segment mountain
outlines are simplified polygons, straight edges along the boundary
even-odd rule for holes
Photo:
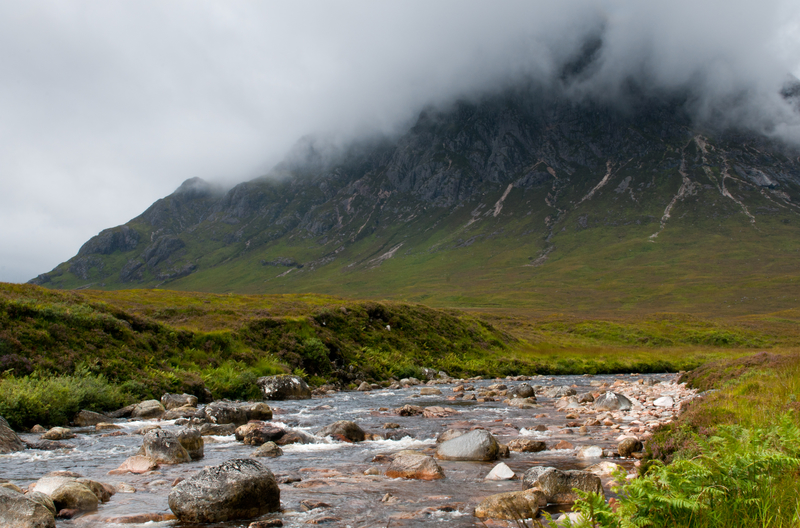
[[[82,246],[75,257],[30,281],[51,288],[161,288],[202,291],[257,293],[313,292],[363,298],[390,298],[450,306],[515,307],[553,312],[626,312],[679,310],[731,314],[792,308],[800,297],[797,278],[800,243],[800,161],[797,150],[757,134],[696,124],[687,97],[646,97],[632,90],[624,106],[569,99],[543,90],[525,88],[423,111],[410,129],[396,137],[357,142],[339,151],[307,138],[269,174],[225,191],[199,179],[189,180],[127,224],[105,230]],[[788,90],[785,98],[797,98],[799,93]]]

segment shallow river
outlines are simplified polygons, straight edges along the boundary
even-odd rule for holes
[[[316,444],[283,446],[284,455],[277,458],[258,458],[278,476],[291,476],[302,480],[280,485],[283,511],[265,518],[280,518],[286,527],[304,526],[328,518],[323,525],[334,527],[414,526],[433,525],[445,527],[484,526],[471,515],[477,502],[491,494],[522,489],[519,480],[496,482],[483,480],[497,462],[440,462],[447,478],[433,481],[388,479],[380,475],[368,476],[363,473],[372,466],[384,471],[388,463],[373,462],[374,456],[411,448],[432,454],[436,437],[447,428],[468,428],[478,425],[490,430],[502,444],[519,436],[544,440],[550,450],[537,453],[511,453],[510,459],[500,459],[519,475],[535,464],[566,469],[584,468],[601,460],[576,458],[574,450],[552,450],[552,446],[564,438],[578,447],[583,445],[616,446],[617,432],[604,427],[590,427],[589,433],[581,436],[576,428],[565,431],[566,416],[552,407],[553,399],[537,396],[540,408],[523,410],[506,406],[501,401],[480,403],[447,399],[456,383],[437,385],[442,396],[418,396],[420,387],[366,392],[342,392],[313,400],[270,402],[274,412],[273,422],[313,433],[322,426],[343,419],[355,421],[368,433],[391,434],[393,439],[350,444],[323,440]],[[71,520],[57,520],[58,528],[112,526],[105,519],[141,513],[169,513],[167,497],[174,479],[189,476],[203,468],[233,458],[248,457],[256,448],[239,443],[231,436],[205,437],[205,458],[186,464],[164,467],[145,475],[107,475],[127,458],[138,453],[143,437],[133,432],[154,422],[122,421],[118,422],[129,435],[103,437],[92,428],[76,429],[77,438],[65,441],[75,446],[73,450],[41,451],[29,450],[0,457],[0,476],[24,488],[50,471],[71,470],[92,479],[116,485],[125,482],[137,490],[133,493],[117,493],[95,513]],[[591,390],[590,381],[634,380],[652,377],[659,381],[672,381],[674,375],[655,375],[534,377],[528,384],[546,386],[575,386],[579,394]],[[401,417],[390,411],[406,405],[451,407],[459,412],[446,418]],[[176,521],[117,526],[157,528],[186,526]],[[325,502],[331,506],[304,512],[299,502],[307,499]],[[502,382],[511,387],[520,382],[497,380],[467,382],[476,388]],[[206,526],[247,527],[250,521],[238,521]],[[382,429],[386,422],[401,424],[399,430]],[[178,429],[171,421],[157,422],[165,429]],[[39,435],[21,434],[23,440],[36,441]],[[534,426],[544,424],[550,430],[536,433]],[[540,413],[548,417],[533,418]]]

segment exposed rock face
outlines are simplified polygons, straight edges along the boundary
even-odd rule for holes
[[[444,472],[433,457],[421,454],[415,454],[409,453],[396,456],[386,471],[385,476],[389,478],[399,478],[425,480],[435,480],[445,478]]]
[[[365,433],[358,425],[351,421],[341,420],[322,428],[317,433],[318,436],[327,436],[340,437],[345,440],[352,442],[360,442],[365,440]]]
[[[204,457],[204,441],[199,430],[192,428],[184,428],[177,432],[177,439],[187,452],[192,460],[197,460]]]
[[[561,504],[574,502],[578,497],[573,488],[583,491],[602,494],[603,490],[600,478],[590,472],[577,470],[563,471],[550,467],[536,467],[529,468],[523,476],[523,489],[537,488],[543,491],[549,503]]]
[[[185,406],[196,407],[198,403],[198,399],[196,396],[187,394],[173,394],[167,393],[161,396],[161,403],[167,411]]]
[[[135,249],[140,238],[138,233],[134,230],[127,226],[120,226],[120,227],[104,230],[98,235],[92,238],[79,249],[78,255],[81,256],[95,254],[108,255],[116,251],[129,251]]]
[[[311,398],[311,390],[302,378],[296,376],[286,375],[280,376],[269,376],[260,378],[256,381],[263,393],[266,400],[286,400],[307,399]]]
[[[493,436],[488,431],[478,429],[466,433],[462,435],[439,444],[436,453],[436,458],[445,460],[480,461],[492,461],[497,459],[499,452],[499,447],[497,442]]]
[[[548,501],[543,491],[536,489],[528,489],[522,491],[510,492],[493,495],[483,500],[475,509],[475,516],[479,518],[488,518],[518,521],[522,519],[529,519],[538,517],[540,508],[545,507]]]
[[[0,454],[5,454],[18,451],[25,449],[25,445],[22,441],[10,427],[8,423],[4,418],[0,416]]]
[[[188,452],[183,446],[176,435],[169,431],[156,429],[150,431],[144,436],[143,443],[144,454],[155,461],[160,464],[174,464],[190,462],[191,458]]]
[[[632,407],[632,403],[628,398],[621,394],[609,391],[608,391],[598,397],[594,402],[594,408],[597,410],[613,411],[620,410],[630,410]]]
[[[56,528],[54,514],[44,505],[37,501],[29,499],[24,495],[15,491],[0,486],[0,526],[7,528]]]
[[[75,425],[82,427],[94,426],[100,423],[111,422],[112,419],[109,416],[91,411],[85,410],[81,410],[76,416],[74,420]]]
[[[246,459],[234,459],[217,466],[207,468],[176,485],[169,494],[169,507],[181,522],[202,523],[224,522],[232,520],[253,518],[280,509],[280,491],[271,471],[257,461]]]
[[[131,413],[131,418],[150,419],[159,418],[166,412],[162,404],[156,400],[146,400],[136,405]]]

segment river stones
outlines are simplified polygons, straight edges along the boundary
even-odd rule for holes
[[[270,441],[263,444],[256,449],[251,455],[253,457],[267,457],[272,458],[284,455],[283,454],[283,450],[274,442]]]
[[[183,428],[177,432],[177,439],[187,452],[192,460],[197,460],[204,457],[204,441],[199,430],[192,428]]]
[[[462,435],[439,444],[436,453],[436,458],[444,460],[469,461],[492,461],[497,459],[499,451],[498,443],[492,435],[487,430],[477,429],[468,432]]]
[[[100,423],[110,422],[112,418],[106,415],[87,410],[82,410],[74,417],[73,423],[79,427],[83,427],[94,426]]]
[[[483,500],[475,509],[475,516],[479,518],[491,518],[495,519],[519,521],[523,519],[532,519],[538,516],[540,508],[545,507],[548,501],[543,491],[536,489],[502,493],[490,496]]]
[[[435,443],[439,444],[460,436],[461,436],[467,432],[461,429],[447,429],[438,436]]]
[[[57,513],[53,500],[47,495],[43,493],[36,491],[30,491],[25,495],[28,499],[38,503],[44,506],[55,516]]]
[[[577,394],[577,392],[574,388],[566,386],[562,386],[558,387],[549,387],[543,391],[543,395],[550,398],[560,398],[568,396],[572,396]]]
[[[161,398],[161,403],[167,411],[185,406],[196,407],[198,403],[198,397],[184,393],[182,394],[177,394],[165,393]]]
[[[508,390],[507,397],[510,399],[518,398],[522,399],[529,398],[533,398],[535,403],[535,392],[533,388],[529,384],[525,383],[520,384],[515,386]]]
[[[175,420],[183,418],[193,418],[197,416],[198,411],[196,407],[191,406],[175,407],[166,411],[161,417],[162,420]]]
[[[237,426],[245,424],[249,421],[253,420],[266,421],[272,419],[272,412],[270,406],[262,402],[241,404],[223,400],[219,400],[207,405],[204,410],[206,419],[213,424],[233,424]]]
[[[621,394],[610,391],[608,391],[598,397],[594,402],[594,408],[597,410],[611,411],[622,410],[628,410],[632,408],[632,403],[628,398]]]
[[[297,376],[287,375],[269,376],[259,378],[256,382],[267,400],[286,400],[307,399],[311,398],[311,390],[303,379]]]
[[[629,436],[623,438],[619,441],[617,451],[621,457],[630,457],[633,453],[638,452],[642,450],[643,446],[642,442],[635,437]]]
[[[54,515],[47,507],[37,500],[33,500],[18,492],[5,488],[0,488],[0,526],[7,528],[56,528]]]
[[[534,398],[514,398],[505,401],[508,406],[523,409],[532,409],[537,407],[537,400]]]
[[[279,439],[287,433],[284,429],[274,425],[254,422],[245,424],[237,428],[235,432],[236,440],[242,442],[247,445],[259,446],[267,442],[274,441]]]
[[[158,400],[146,400],[136,405],[133,409],[130,416],[133,418],[137,418],[146,420],[151,419],[160,418],[165,413],[165,409]]]
[[[501,462],[494,467],[486,476],[484,480],[498,481],[503,480],[510,480],[515,478],[515,473],[506,464]]]
[[[75,438],[76,434],[71,431],[70,429],[62,427],[54,427],[44,433],[41,438],[45,440],[62,440],[66,439]]]
[[[160,464],[174,464],[190,462],[191,458],[188,452],[182,445],[177,436],[173,433],[169,431],[159,430],[151,430],[144,436],[143,443],[143,447],[144,455],[152,459]]]
[[[434,458],[427,455],[411,453],[405,453],[395,457],[385,472],[385,476],[389,478],[399,478],[423,480],[435,480],[445,478],[444,472]]]
[[[128,473],[141,474],[158,469],[159,465],[156,461],[149,457],[140,455],[136,455],[128,458],[116,469],[109,471],[108,475],[116,475]]]
[[[536,466],[526,471],[523,477],[523,489],[537,488],[544,492],[548,503],[562,504],[574,502],[578,497],[573,488],[581,491],[602,494],[603,492],[601,481],[599,477],[587,471],[573,470],[563,471],[550,467],[542,467]]]
[[[132,404],[107,414],[112,418],[126,418],[130,417],[133,411],[138,404]]]
[[[0,454],[5,454],[20,451],[25,449],[25,445],[17,435],[10,427],[7,421],[0,415]]]
[[[72,480],[63,484],[51,493],[50,496],[58,512],[64,509],[82,511],[93,511],[97,510],[99,499],[89,486],[76,480]]]
[[[578,450],[577,455],[576,453],[577,458],[603,458],[603,449],[598,446],[583,446]]]
[[[260,463],[250,459],[232,459],[220,465],[207,468],[179,483],[170,490],[168,501],[170,509],[181,522],[200,523],[210,523],[252,518],[280,509],[280,490],[272,472]]]
[[[200,426],[200,432],[201,436],[226,436],[230,435],[235,434],[236,426],[235,424],[219,424],[205,423]]]
[[[394,411],[397,415],[402,416],[413,416],[421,414],[424,412],[422,407],[407,404],[400,408],[399,408]]]
[[[430,396],[441,395],[442,393],[440,389],[433,387],[422,387],[419,391],[419,395],[422,396]]]
[[[662,396],[653,401],[653,405],[657,407],[669,408],[674,406],[674,399],[670,396]]]
[[[319,430],[316,434],[321,437],[329,436],[351,442],[360,442],[365,440],[365,432],[354,422],[346,420],[339,420]]]
[[[507,444],[510,450],[518,452],[539,452],[547,449],[544,441],[521,438],[517,438],[509,441]]]

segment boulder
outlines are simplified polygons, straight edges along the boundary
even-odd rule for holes
[[[196,396],[187,394],[175,394],[165,393],[161,398],[161,403],[167,411],[187,406],[196,407],[199,401]]]
[[[346,441],[355,442],[360,442],[365,440],[365,433],[358,425],[351,421],[341,420],[322,428],[317,433],[318,436],[325,437],[325,436],[340,437]]]
[[[358,387],[356,390],[358,391],[367,392],[372,390],[372,388],[370,384],[366,382],[362,382]]]
[[[501,462],[494,467],[484,479],[485,480],[499,481],[500,480],[510,480],[515,478],[515,473],[506,464]]]
[[[674,406],[674,399],[670,396],[662,396],[653,401],[653,405],[657,407],[669,408]]]
[[[537,489],[528,489],[521,491],[509,492],[493,495],[483,500],[475,509],[475,516],[479,518],[490,518],[504,520],[510,520],[518,522],[525,519],[532,519],[537,517],[541,508],[547,505],[547,499],[544,493]]]
[[[613,462],[604,461],[590,466],[584,470],[587,471],[598,476],[606,477],[611,475],[617,470],[623,467]]]
[[[32,488],[39,492],[50,496],[59,487],[65,483],[75,481],[78,477],[52,476],[44,476],[32,485]]]
[[[477,461],[492,461],[497,459],[499,451],[499,447],[497,442],[493,436],[488,431],[480,429],[475,429],[455,438],[446,441],[439,444],[436,453],[436,458],[444,460]]]
[[[578,396],[578,403],[590,403],[594,402],[594,397],[592,393],[583,393]]]
[[[95,511],[98,507],[99,499],[89,486],[74,480],[65,483],[60,486],[50,494],[55,506],[58,511],[65,509],[81,511]]]
[[[62,440],[66,439],[75,438],[76,434],[71,431],[70,429],[62,427],[54,427],[44,433],[41,438],[45,440]]]
[[[609,391],[607,391],[594,400],[594,408],[597,410],[611,411],[622,410],[628,410],[632,408],[632,403],[628,398],[621,394]]]
[[[287,375],[273,376],[262,377],[257,380],[257,384],[261,389],[266,400],[286,400],[307,399],[311,398],[311,390],[303,379],[297,376]]]
[[[279,439],[286,434],[286,431],[282,428],[269,424],[254,422],[245,424],[237,428],[235,432],[235,436],[237,440],[242,442],[247,445],[259,446],[267,442],[274,441]]]
[[[7,528],[56,528],[54,515],[51,510],[41,503],[40,500],[35,500],[15,491],[5,488],[0,488],[0,526]]]
[[[0,454],[5,454],[23,450],[26,446],[13,430],[10,427],[7,421],[0,415]]]
[[[522,452],[539,452],[547,449],[545,442],[540,440],[535,440],[523,438],[517,438],[506,443],[511,451]]]
[[[433,480],[446,478],[442,469],[433,457],[421,454],[407,453],[395,457],[390,465],[385,472],[385,476],[389,478],[399,478],[425,480]]]
[[[249,421],[253,420],[266,421],[272,419],[272,411],[268,404],[262,402],[252,403],[236,403],[224,400],[220,400],[212,403],[205,407],[205,415],[208,421],[214,424],[233,424],[237,426],[245,424]]]
[[[421,407],[407,404],[402,407],[395,410],[395,413],[401,416],[413,416],[421,414],[424,412]]]
[[[130,416],[133,418],[144,419],[144,420],[160,418],[165,413],[165,409],[158,400],[146,400],[136,405],[133,409]]]
[[[317,438],[303,431],[290,429],[285,431],[284,435],[275,441],[276,444],[280,446],[293,444],[297,443],[302,444],[310,444],[319,442]]]
[[[562,471],[551,467],[536,467],[529,468],[523,476],[523,489],[537,488],[544,492],[548,503],[562,504],[571,503],[579,498],[573,489],[577,489],[581,491],[602,494],[603,492],[601,481],[599,477],[587,471],[575,470]]]
[[[197,460],[204,457],[204,441],[198,429],[190,428],[183,428],[177,432],[177,439],[187,452],[192,460]]]
[[[559,398],[576,395],[577,392],[574,388],[566,386],[559,387],[550,387],[543,392],[546,397],[553,398]]]
[[[247,403],[243,404],[248,421],[252,420],[267,421],[271,420],[273,416],[273,413],[269,405],[263,402],[255,402],[253,403]]]
[[[109,422],[113,419],[106,415],[87,410],[81,410],[76,416],[73,421],[79,427],[85,427],[94,426],[100,423],[105,423]]]
[[[532,409],[537,407],[536,398],[514,398],[506,401],[508,406],[523,409]]]
[[[126,418],[130,417],[137,404],[132,404],[107,414],[108,416],[115,419],[120,418]]]
[[[201,436],[226,436],[235,434],[236,425],[231,423],[227,424],[219,424],[205,423],[200,426],[200,432]]]
[[[182,481],[171,489],[168,499],[169,506],[180,522],[197,523],[212,523],[257,517],[280,509],[280,490],[274,476],[271,471],[258,462],[251,459],[234,459],[217,466],[209,467]]]
[[[633,453],[641,451],[643,448],[643,444],[635,437],[629,436],[623,438],[619,441],[617,451],[621,457],[630,457]]]
[[[86,486],[93,492],[99,501],[104,503],[109,501],[116,492],[114,488],[109,485],[105,485],[97,481],[85,478],[79,478],[75,481]]]
[[[522,383],[515,386],[508,390],[507,396],[511,399],[518,398],[522,399],[529,398],[533,398],[535,403],[535,392],[533,388],[527,383]]]
[[[55,516],[57,513],[53,500],[47,495],[43,493],[35,491],[30,491],[25,495],[28,499],[38,503],[44,506]]]
[[[197,416],[198,411],[196,407],[190,406],[185,406],[181,407],[173,408],[166,411],[161,417],[162,420],[176,420],[182,418],[193,418]]]
[[[128,473],[141,474],[158,469],[159,465],[155,460],[146,456],[136,455],[125,460],[117,469],[109,471],[109,475],[116,475]]]
[[[598,446],[583,446],[578,450],[577,455],[576,453],[577,458],[599,458],[603,457],[603,449]]]
[[[152,459],[160,464],[174,464],[190,462],[191,458],[188,452],[183,446],[176,435],[172,432],[158,429],[149,431],[144,437],[143,442],[143,447],[144,455]]]
[[[438,388],[432,387],[422,387],[419,391],[419,395],[422,396],[431,396],[440,395],[443,393]]]
[[[282,456],[283,452],[281,448],[273,442],[266,442],[257,448],[250,456],[257,457],[275,457]]]
[[[461,436],[467,432],[462,429],[447,429],[438,436],[435,443],[439,444],[460,436]]]

